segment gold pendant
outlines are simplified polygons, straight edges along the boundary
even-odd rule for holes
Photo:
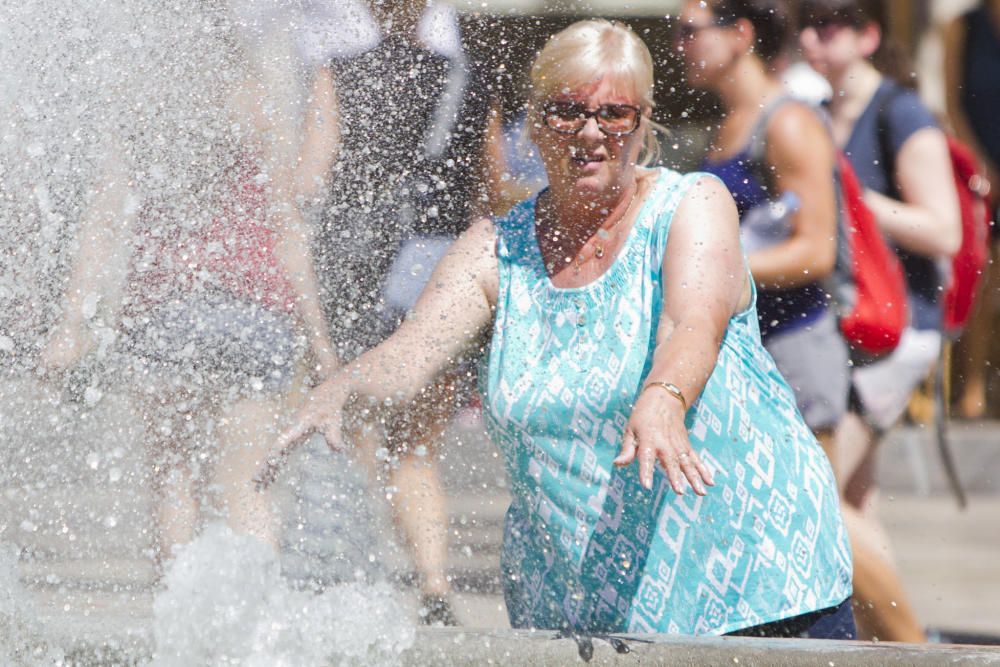
[[[604,247],[600,244],[595,244],[595,251],[594,256],[598,259],[602,259],[604,255]]]

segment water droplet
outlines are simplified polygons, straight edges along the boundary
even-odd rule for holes
[[[98,388],[94,386],[88,386],[84,392],[84,402],[88,407],[92,407],[99,403],[103,396],[103,392]]]

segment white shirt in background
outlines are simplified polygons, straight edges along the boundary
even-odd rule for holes
[[[300,36],[300,48],[304,60],[315,66],[335,57],[342,58],[362,53],[377,46],[383,37],[364,0],[305,0],[303,7],[304,19]],[[418,25],[418,37],[429,49],[449,58],[458,58],[462,51],[457,12],[453,6],[444,2],[432,2],[424,12]]]

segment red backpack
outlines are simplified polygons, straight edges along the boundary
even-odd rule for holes
[[[823,283],[823,287],[831,296],[842,335],[851,347],[856,363],[870,362],[889,353],[897,346],[908,321],[908,303],[905,276],[900,261],[885,239],[873,214],[863,201],[863,191],[853,168],[843,152],[838,150],[834,176],[838,201],[837,258],[833,272]],[[762,183],[769,183],[770,174],[765,159],[765,140],[768,123],[775,112],[786,103],[797,102],[792,98],[783,96],[764,110],[753,133],[749,151],[751,164]]]
[[[902,266],[895,252],[889,247],[874,215],[863,201],[863,190],[849,161],[842,152],[837,151],[837,175],[840,203],[838,227],[838,255],[836,265],[827,287],[837,307],[841,332],[854,351],[870,360],[888,354],[897,346],[908,321],[908,303],[906,281]]]
[[[951,258],[951,270],[943,300],[943,324],[945,332],[953,338],[957,338],[971,316],[982,278],[989,260],[990,228],[992,224],[988,201],[989,183],[983,175],[975,156],[969,148],[949,134],[948,146],[953,168],[961,215],[962,239],[959,251]]]
[[[947,140],[949,155],[953,168],[954,182],[959,203],[962,238],[959,250],[950,258],[949,271],[944,282],[945,290],[942,301],[943,329],[945,334],[953,339],[957,339],[971,315],[989,257],[991,214],[987,198],[989,185],[972,151],[949,133]],[[879,136],[887,173],[893,173],[895,156],[886,144],[889,126],[887,111],[893,100],[904,91],[897,85],[889,88],[881,101],[878,120]]]

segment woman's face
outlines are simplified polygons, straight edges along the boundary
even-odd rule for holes
[[[877,48],[879,41],[878,29],[873,25],[858,29],[844,23],[830,22],[821,22],[815,25],[808,25],[799,32],[799,40],[804,58],[814,70],[830,80],[837,80],[850,66],[859,61],[867,59]]]
[[[718,18],[704,3],[693,0],[689,0],[684,5],[678,18],[676,40],[677,49],[682,53],[685,63],[687,81],[694,87],[711,89],[743,52],[744,46],[736,33],[738,29],[735,25],[720,25]]]
[[[628,134],[616,136],[601,129],[595,116],[588,117],[582,127],[576,133],[563,133],[550,128],[544,119],[545,109],[548,105],[574,103],[590,112],[602,109],[616,109],[605,105],[625,105],[641,108],[641,101],[632,96],[617,92],[610,78],[605,76],[596,82],[576,89],[566,90],[543,102],[533,111],[534,117],[530,123],[532,139],[537,146],[553,192],[589,197],[611,194],[622,189],[634,175],[634,169],[642,144],[646,120],[646,111],[641,109],[635,122],[635,130]]]

